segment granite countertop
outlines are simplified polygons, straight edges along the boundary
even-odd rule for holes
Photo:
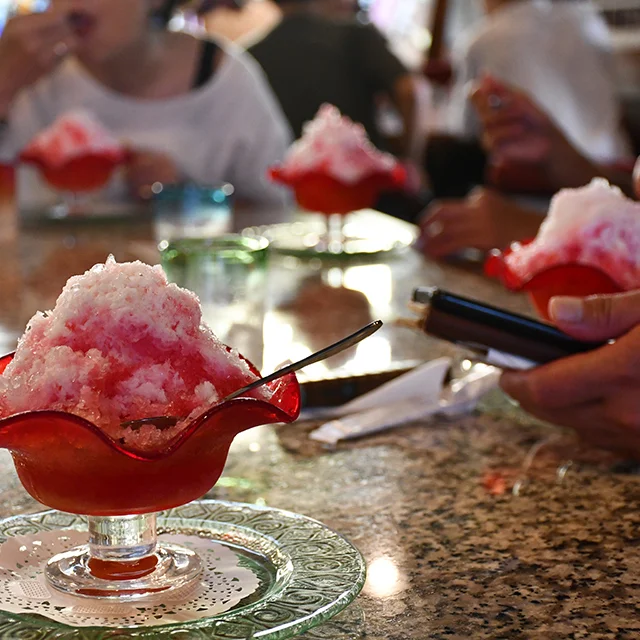
[[[243,434],[233,445],[223,479],[208,497],[265,504],[314,517],[348,537],[365,554],[370,576],[362,595],[340,617],[302,637],[328,640],[525,639],[640,639],[639,479],[633,467],[621,465],[605,454],[583,450],[570,434],[525,417],[497,391],[472,415],[456,420],[436,419],[327,450],[308,443],[309,424],[258,428]],[[413,286],[431,282],[521,310],[527,304],[478,275],[456,267],[427,264],[414,255],[388,266],[392,288],[381,298],[370,298],[374,315],[384,311],[385,304],[399,312]],[[20,487],[8,454],[0,451],[0,483],[3,497],[0,514],[4,516],[42,509]],[[0,322],[7,345],[11,328],[51,293],[32,285],[28,295],[18,286],[12,298],[4,297]],[[399,358],[415,354],[424,359],[443,354],[446,346],[397,327],[388,327],[387,340]],[[2,273],[25,272],[9,250],[0,253]],[[527,473],[521,470],[529,451],[544,442]],[[60,262],[58,276],[77,265]],[[510,489],[518,479],[523,480],[517,496]],[[359,280],[354,276],[343,281],[354,288]],[[379,278],[388,273],[377,264]]]

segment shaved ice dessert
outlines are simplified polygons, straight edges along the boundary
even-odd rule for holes
[[[202,323],[200,303],[196,295],[169,282],[160,266],[153,267],[140,262],[119,263],[111,256],[104,264],[98,264],[82,275],[70,278],[52,310],[34,315],[20,341],[14,358],[0,377],[0,419],[26,411],[57,410],[75,414],[94,423],[110,437],[131,450],[149,452],[164,446],[176,437],[188,422],[234,391],[258,378],[246,361],[235,351],[225,345]],[[186,418],[174,427],[161,430],[152,425],[145,425],[136,430],[122,428],[121,422],[152,416],[177,416]],[[272,396],[269,387],[262,387],[247,395],[266,400]]]
[[[97,154],[120,158],[124,152],[123,145],[89,112],[81,109],[77,109],[66,113],[54,122],[50,127],[39,133],[23,151],[23,157],[39,157],[44,162],[53,167],[59,167],[78,157],[89,154]]]
[[[398,160],[391,155],[380,151],[371,143],[363,126],[342,115],[335,106],[324,104],[314,119],[305,125],[302,137],[292,145],[282,165],[271,170],[271,178],[293,188],[299,204],[306,209],[328,214],[349,212],[358,209],[372,206],[382,191],[402,187],[406,180],[406,172]]]
[[[324,104],[314,119],[305,125],[302,137],[292,145],[280,170],[282,175],[293,180],[312,171],[320,171],[347,184],[353,184],[372,174],[391,172],[398,166],[398,162],[393,156],[379,151],[371,143],[363,126],[355,123],[345,116],[333,105]]]
[[[580,265],[595,268],[607,275],[622,290],[640,288],[640,204],[628,199],[618,188],[610,186],[606,180],[596,179],[586,186],[578,189],[564,189],[553,198],[548,215],[542,225],[536,238],[531,243],[515,247],[503,257],[505,264],[519,280],[525,281],[546,270],[559,265]]]
[[[59,118],[49,127],[38,134],[22,152],[20,158],[22,162],[34,164],[39,168],[43,176],[51,186],[62,190],[75,191],[90,191],[100,188],[107,182],[116,166],[125,161],[127,157],[127,151],[121,142],[114,136],[87,110],[77,109],[66,113]]]

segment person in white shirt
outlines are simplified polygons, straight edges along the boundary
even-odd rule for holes
[[[480,134],[480,124],[469,98],[469,83],[487,74],[524,92],[549,115],[577,148],[594,162],[612,162],[628,155],[630,146],[621,126],[621,116],[615,90],[607,25],[590,2],[535,0],[485,0],[486,17],[461,38],[454,48],[453,57],[456,79],[452,92],[449,112],[451,134],[477,139]]]
[[[12,162],[37,133],[74,107],[91,111],[110,131],[130,146],[133,159],[126,171],[129,192],[134,196],[145,195],[153,182],[174,183],[188,180],[208,185],[229,182],[233,184],[239,201],[270,207],[287,205],[288,193],[268,182],[266,170],[281,161],[291,141],[291,132],[257,64],[249,56],[234,47],[201,40],[189,34],[167,31],[166,24],[179,0],[53,0],[47,12],[13,17],[7,24],[0,42],[0,162]]]

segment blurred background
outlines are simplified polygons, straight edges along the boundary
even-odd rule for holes
[[[416,68],[422,63],[423,57],[431,42],[429,26],[435,0],[333,0],[336,15],[359,14],[360,19],[374,22],[388,38],[395,52],[408,66]],[[618,64],[620,88],[628,94],[634,87],[640,87],[640,0],[596,0],[595,4],[599,6],[610,27]],[[257,32],[266,31],[278,21],[280,14],[278,7],[270,0],[209,0],[204,3],[209,10],[203,18],[201,26],[208,32],[234,40],[252,39]],[[446,30],[446,41],[449,46],[456,35],[481,18],[482,9],[480,0],[449,0]],[[0,0],[0,31],[11,11],[17,10],[41,10],[47,6],[47,0]],[[174,28],[184,28],[185,22],[179,17],[174,20]]]
[[[396,51],[406,63],[416,66],[430,43],[428,24],[433,2],[429,0],[353,0],[333,0],[336,16],[359,13],[362,20],[371,20],[388,36]],[[279,8],[269,0],[211,0],[205,4],[212,9],[203,17],[203,25],[208,32],[235,40],[251,37],[257,31],[268,30],[279,18]],[[480,7],[475,0],[453,0],[451,4],[448,30],[452,33],[467,26],[481,15]],[[47,4],[47,0],[0,0],[0,29],[12,10],[42,10]],[[185,27],[179,16],[174,21],[174,28]]]

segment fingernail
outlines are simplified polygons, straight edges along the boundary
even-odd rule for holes
[[[427,225],[426,232],[428,237],[434,238],[441,234],[444,230],[444,226],[442,222],[436,221]]]
[[[582,298],[568,297],[555,297],[550,300],[549,310],[551,318],[558,321],[574,324],[582,322],[584,318],[584,306]]]

